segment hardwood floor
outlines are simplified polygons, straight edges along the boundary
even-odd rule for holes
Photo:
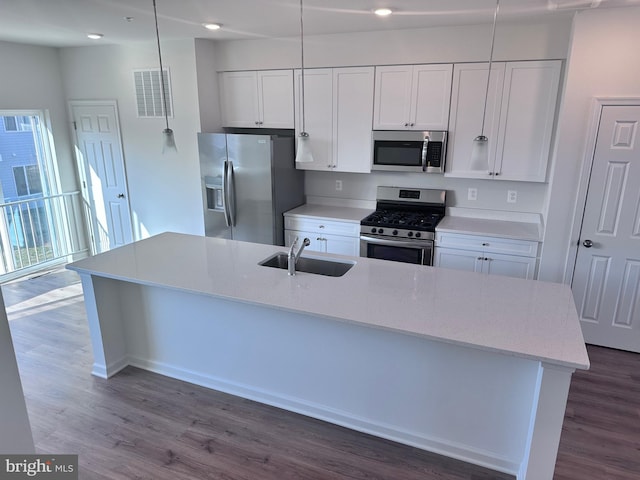
[[[130,367],[108,381],[90,376],[92,357],[80,284],[74,272],[63,270],[2,286],[37,451],[44,453],[79,453],[80,479],[223,479],[228,480],[345,479],[500,480],[512,477],[274,408]],[[575,373],[572,383],[555,476],[555,480],[616,479],[637,479],[640,468],[640,355],[590,346],[591,371]]]

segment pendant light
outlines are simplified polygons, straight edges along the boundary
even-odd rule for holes
[[[474,139],[471,156],[471,170],[489,170],[489,162],[488,139],[484,133],[486,110],[489,90],[491,70],[493,58],[496,24],[499,7],[499,0],[496,0],[496,5],[494,13],[492,35],[489,64],[482,119],[481,134]]]
[[[161,52],[157,13],[156,0],[153,0],[154,15],[159,63],[160,71],[160,84],[165,120],[165,128],[162,132],[163,137],[162,144],[162,153],[173,152],[177,151],[173,130],[169,128],[167,105],[167,93],[165,89],[164,74]]]
[[[300,163],[310,163],[314,161],[310,145],[309,135],[306,131],[305,118],[305,90],[304,67],[304,40],[303,11],[303,0],[300,0],[300,35],[301,57],[301,130],[298,136],[296,155],[295,162]]]

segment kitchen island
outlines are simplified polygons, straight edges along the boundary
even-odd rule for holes
[[[68,265],[81,276],[94,355],[93,374],[107,379],[128,365],[132,365],[508,473],[527,480],[552,479],[570,380],[574,370],[590,367],[570,289],[562,285],[355,257],[356,264],[342,278],[302,273],[289,277],[286,271],[257,264],[284,248],[280,247],[181,234],[165,233]],[[308,256],[345,259],[339,256],[313,253]]]

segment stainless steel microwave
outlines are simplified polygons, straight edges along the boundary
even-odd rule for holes
[[[372,162],[372,170],[438,173],[444,173],[446,153],[447,131],[373,131]]]

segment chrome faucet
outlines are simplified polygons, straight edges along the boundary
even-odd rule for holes
[[[306,246],[310,245],[310,239],[305,237],[297,253],[294,253],[295,247],[299,239],[297,236],[290,248],[288,255],[288,274],[292,276],[296,274],[296,264],[302,252]]]

